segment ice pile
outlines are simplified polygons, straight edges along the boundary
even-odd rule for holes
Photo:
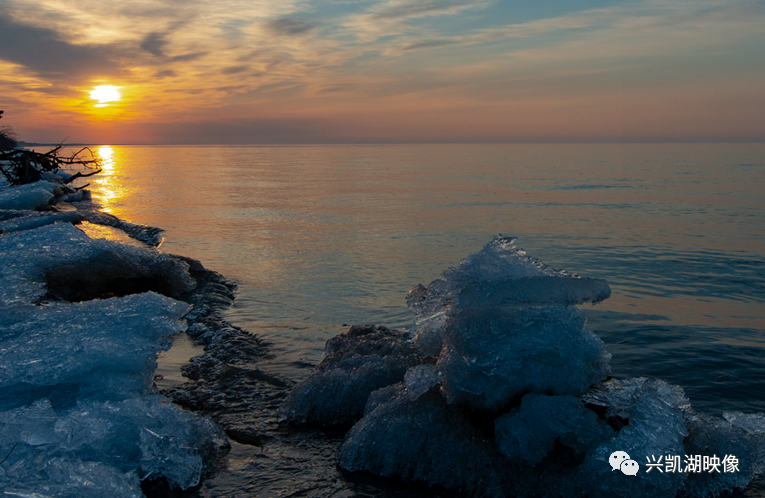
[[[0,412],[27,405],[46,397],[56,406],[66,408],[73,406],[79,399],[117,400],[141,395],[151,385],[153,372],[156,367],[155,354],[169,346],[169,336],[185,328],[185,322],[179,321],[189,308],[186,304],[151,292],[104,300],[95,300],[79,303],[60,303],[44,306],[21,304],[1,308],[0,325]]]
[[[0,190],[0,210],[31,210],[48,207],[51,200],[55,197],[53,192],[59,186],[55,183],[46,181],[41,181],[16,187]]]
[[[66,410],[54,407],[49,399],[41,399],[28,406],[0,413],[0,435],[5,453],[12,449],[0,472],[0,482],[7,493],[20,496],[46,496],[69,497],[142,496],[140,480],[162,477],[183,489],[199,484],[204,467],[228,444],[225,436],[208,418],[200,418],[179,409],[162,395],[148,395],[115,402],[81,401],[73,408]]]
[[[361,418],[369,394],[377,389],[402,381],[407,369],[423,361],[411,343],[407,334],[382,327],[364,326],[354,326],[346,333],[329,340],[325,348],[325,358],[309,378],[295,387],[278,411],[278,420],[292,423],[322,426],[349,425]]]
[[[57,193],[45,181],[0,191],[0,322],[0,489],[12,496],[69,497],[142,496],[141,481],[162,479],[169,487],[185,489],[197,485],[206,469],[229,448],[226,436],[210,419],[185,412],[155,391],[152,378],[158,352],[170,346],[170,336],[187,328],[185,317],[191,306],[178,300],[189,298],[200,285],[198,262],[103,240],[92,240],[71,224],[83,221],[78,212],[30,211],[50,206]]]
[[[45,306],[14,304],[0,307],[0,414],[1,452],[9,456],[0,467],[0,486],[18,493],[38,493],[42,496],[141,496],[140,480],[164,477],[170,484],[184,489],[199,483],[203,469],[227,448],[226,436],[208,419],[196,417],[179,409],[163,396],[149,394],[158,351],[169,346],[169,336],[186,327],[181,319],[188,309],[187,304],[150,292],[136,295],[77,303],[56,303]]]
[[[403,344],[383,357],[371,353],[360,358],[357,352],[375,348],[347,335],[330,340],[331,365],[353,364],[337,373],[352,381],[340,382],[327,375],[325,362],[310,380],[295,387],[295,395],[282,407],[287,421],[311,424],[325,419],[324,409],[336,416],[335,399],[367,399],[362,417],[346,435],[337,460],[343,469],[425,482],[473,496],[586,496],[595,497],[716,496],[747,485],[765,464],[765,416],[732,414],[720,419],[694,413],[681,388],[649,378],[620,380],[610,379],[610,357],[601,340],[585,327],[585,316],[575,305],[601,301],[611,294],[604,280],[582,278],[552,269],[513,246],[515,239],[498,236],[480,251],[443,273],[443,278],[413,289],[406,300],[418,317],[418,326],[410,340],[415,351],[401,360],[405,373],[363,381],[385,357],[385,371],[394,371],[395,355],[408,350]],[[685,470],[687,455],[737,455],[736,473]],[[614,452],[628,453],[633,476],[612,465]],[[664,458],[681,458],[681,471],[665,472]],[[368,392],[384,380],[390,384]]]
[[[0,239],[0,304],[31,303],[44,299],[72,302],[114,295],[123,295],[152,290],[179,299],[195,288],[196,282],[189,274],[188,263],[178,258],[101,239],[93,240],[69,223],[58,223],[29,230],[4,234]]]

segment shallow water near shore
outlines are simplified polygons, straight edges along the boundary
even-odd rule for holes
[[[726,410],[765,411],[765,196],[765,144],[596,144],[590,145],[421,145],[233,147],[95,147],[105,162],[104,173],[90,182],[95,198],[105,210],[130,222],[165,228],[167,237],[160,250],[192,257],[240,284],[235,305],[226,318],[271,343],[272,357],[258,364],[269,373],[298,382],[320,361],[324,341],[346,329],[345,324],[373,323],[397,328],[413,326],[413,313],[405,307],[405,292],[418,283],[426,284],[500,233],[519,237],[518,245],[551,266],[586,276],[608,279],[613,297],[587,310],[589,326],[607,343],[614,377],[657,376],[682,387],[696,410],[719,414]],[[317,469],[332,469],[335,441],[305,438],[294,455],[294,469],[280,467],[285,458],[271,460],[261,449],[235,445],[228,470],[208,481],[200,492],[210,496],[228,496],[249,487],[252,495],[309,488],[317,480],[312,496],[337,487],[327,481],[344,477]],[[364,481],[342,492],[366,493]]]

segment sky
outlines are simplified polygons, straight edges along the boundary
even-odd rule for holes
[[[765,141],[765,0],[538,0],[526,2],[479,0],[125,0],[0,0],[0,109],[6,110],[1,125],[11,125],[24,141],[117,144],[252,144],[309,143]],[[116,86],[120,100],[99,103],[90,94],[98,86]]]

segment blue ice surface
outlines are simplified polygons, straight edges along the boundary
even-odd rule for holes
[[[77,221],[67,213],[40,213],[30,210],[50,200],[51,184],[40,182],[22,187],[0,186],[0,205],[9,233],[0,233],[0,461],[0,489],[11,496],[70,497],[142,497],[140,485],[144,479],[165,478],[171,487],[186,489],[198,484],[205,470],[229,446],[225,434],[209,419],[186,412],[155,391],[152,378],[158,352],[170,346],[169,336],[185,329],[188,304],[151,291],[72,302],[50,294],[54,283],[63,287],[72,278],[71,295],[88,296],[91,290],[82,287],[106,285],[131,277],[140,281],[158,279],[169,292],[180,295],[196,286],[185,262],[151,251],[90,238],[67,221]]]
[[[416,286],[406,299],[421,321],[414,340],[421,352],[438,360],[409,368],[402,383],[382,388],[369,394],[363,418],[348,432],[340,450],[339,463],[344,469],[422,481],[477,496],[628,496],[632,498],[718,496],[747,486],[765,467],[765,414],[726,413],[723,418],[695,413],[681,388],[656,378],[608,379],[610,357],[599,338],[584,327],[584,314],[573,305],[583,302],[597,302],[611,293],[603,280],[574,278],[538,262],[513,246],[514,239],[498,236],[481,251],[470,256],[427,287]],[[689,455],[714,456],[735,455],[739,463],[735,472],[648,471],[647,463],[669,456],[678,456],[684,469]],[[612,466],[609,458],[616,452],[626,452],[637,475],[628,475]],[[429,441],[448,441],[449,449]]]
[[[46,278],[52,273],[76,273],[97,275],[115,271],[116,267],[128,268],[137,275],[146,276],[160,273],[173,289],[179,294],[194,288],[195,282],[188,272],[188,265],[184,262],[170,258],[162,254],[101,239],[92,239],[69,223],[58,223],[28,230],[4,234],[0,239],[0,304],[34,303],[46,293]]]

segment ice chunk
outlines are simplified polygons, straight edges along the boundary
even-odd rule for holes
[[[414,342],[418,350],[423,354],[430,356],[437,357],[440,353],[443,346],[443,340],[444,332],[452,321],[452,317],[442,312],[420,322],[414,334]]]
[[[159,228],[149,226],[133,224],[120,219],[112,215],[93,209],[88,209],[83,214],[86,220],[94,224],[116,228],[124,232],[133,239],[138,240],[154,247],[159,246],[162,241],[162,236],[163,230]]]
[[[687,477],[687,473],[648,472],[648,463],[657,462],[660,456],[685,454],[683,442],[688,433],[684,415],[690,406],[681,388],[657,379],[642,378],[625,381],[608,381],[594,390],[593,395],[588,395],[584,401],[591,402],[596,401],[606,408],[606,416],[628,416],[628,424],[620,430],[616,437],[605,442],[589,452],[586,460],[579,469],[579,479],[587,484],[590,490],[590,496],[628,496],[636,498],[662,496],[675,496]],[[625,452],[641,466],[637,474],[626,479],[624,474],[613,470],[609,462],[610,455],[616,451]]]
[[[88,467],[93,473],[89,478],[100,482],[102,494],[111,486],[123,486],[138,496],[136,473],[141,480],[164,477],[172,484],[184,489],[198,484],[204,469],[226,449],[228,444],[225,435],[207,418],[201,418],[180,409],[163,396],[155,395],[114,402],[85,401],[58,414],[47,400],[39,400],[32,405],[0,413],[0,434],[4,445],[14,446],[0,474],[1,487],[30,492],[61,489],[71,484],[68,472]],[[91,492],[82,496],[105,496]],[[77,496],[71,493],[55,496]]]
[[[765,427],[762,423],[763,414],[747,414],[726,412],[723,418],[691,412],[685,417],[689,435],[685,442],[685,455],[698,455],[717,458],[718,467],[705,471],[689,473],[688,477],[679,493],[679,497],[718,496],[736,489],[744,489],[751,481],[755,475],[762,474],[765,457]],[[735,472],[731,466],[727,470],[725,465],[731,465],[735,458]]]
[[[433,364],[425,364],[423,365],[418,365],[409,369],[404,376],[404,384],[408,394],[412,400],[415,400],[436,386],[440,384],[441,380],[441,374]]]
[[[639,400],[644,399],[647,390],[655,394],[664,404],[677,407],[683,413],[690,409],[690,403],[685,396],[681,387],[669,384],[663,381],[646,377],[622,380],[612,379],[595,387],[583,396],[584,402],[605,409],[605,416],[609,418],[616,417],[626,420],[631,418]]]
[[[583,402],[574,395],[552,396],[530,393],[523,397],[520,408],[495,419],[495,438],[499,451],[511,458],[519,458],[533,462],[539,462],[554,449],[556,441],[582,454],[593,448],[598,444],[614,435],[614,431],[593,412],[585,408]]]
[[[56,223],[70,223],[75,224],[80,223],[83,219],[82,215],[75,211],[73,212],[25,212],[24,216],[15,217],[11,219],[0,222],[0,231],[7,233],[32,229]]]
[[[542,276],[511,279],[506,279],[472,283],[465,287],[459,294],[459,304],[461,308],[490,307],[517,304],[561,304],[568,305],[581,304],[587,302],[596,303],[610,297],[610,287],[604,279],[582,278],[566,278]]]
[[[516,239],[498,235],[480,251],[465,258],[457,268],[450,268],[442,274],[443,278],[433,281],[427,288],[419,285],[412,289],[407,296],[407,304],[416,313],[418,327],[415,333],[415,342],[423,354],[436,355],[441,351],[444,332],[449,327],[451,319],[463,310],[551,304],[572,305],[587,302],[596,303],[610,297],[610,288],[605,280],[584,278],[569,275],[564,271],[558,271],[531,257],[513,245]]]
[[[156,367],[155,356],[160,348],[170,344],[164,339],[185,328],[186,322],[179,320],[188,309],[188,305],[154,293],[145,294],[72,304],[60,304],[42,307],[24,306],[0,307],[0,324],[3,330],[0,339],[0,410],[22,405],[40,397],[61,396],[57,403],[66,403],[88,391],[97,397],[128,393],[139,394],[150,385],[152,371]]]
[[[553,394],[583,394],[593,385],[605,379],[610,372],[610,357],[600,339],[584,327],[585,314],[574,306],[520,307],[512,311],[493,309],[461,312],[445,332],[444,346],[436,365],[443,375],[442,391],[449,403],[463,403],[477,409],[497,411],[506,406],[514,397],[530,392]]]
[[[144,496],[141,490],[140,481],[135,472],[125,473],[115,468],[97,462],[74,460],[62,457],[46,458],[37,454],[36,465],[31,466],[26,462],[22,465],[16,465],[0,477],[0,483],[4,484],[4,496],[24,498],[140,498]]]
[[[92,240],[71,224],[54,224],[31,230],[3,235],[0,239],[0,304],[25,303],[35,302],[49,292],[52,298],[68,301],[78,301],[112,295],[121,295],[152,290],[174,297],[180,298],[195,287],[196,282],[188,273],[188,264],[180,259],[134,247],[126,246],[105,240]]]
[[[0,209],[13,210],[33,210],[37,208],[47,208],[54,196],[52,192],[58,186],[53,183],[42,181],[25,185],[3,189],[0,193]]]
[[[607,298],[611,291],[605,281],[596,279],[587,279],[583,282],[572,283],[570,279],[578,280],[578,276],[572,276],[563,271],[556,270],[529,256],[522,250],[515,248],[516,238],[498,235],[479,252],[469,255],[455,268],[451,268],[442,273],[442,279],[435,280],[426,288],[420,285],[412,289],[407,297],[407,304],[417,315],[419,321],[443,312],[449,313],[463,301],[466,307],[481,306],[485,307],[517,302],[570,304],[589,301],[594,302]],[[566,278],[564,283],[548,280],[555,278]],[[523,286],[512,281],[523,279]]]
[[[383,397],[369,396],[376,404],[347,434],[341,447],[338,462],[343,469],[351,471],[367,471],[377,475],[424,482],[439,485],[450,490],[459,491],[469,496],[503,496],[501,473],[503,469],[499,455],[491,443],[456,407],[448,406],[437,392],[428,392],[413,402],[401,386],[385,388]]]
[[[350,425],[361,417],[369,394],[376,389],[402,381],[408,368],[418,364],[423,360],[415,349],[408,334],[383,327],[352,326],[346,334],[342,334],[328,341],[325,348],[325,358],[310,377],[296,386],[278,410],[278,420],[298,424],[306,424],[323,426],[336,425]]]

